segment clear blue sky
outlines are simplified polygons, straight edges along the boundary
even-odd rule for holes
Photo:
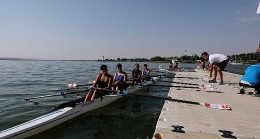
[[[173,56],[190,55],[194,53],[199,55],[204,51],[211,53],[221,53],[226,55],[255,52],[260,42],[260,14],[256,14],[257,8],[260,0],[0,0],[0,57],[36,58],[43,59],[52,59],[59,60],[63,59],[78,60],[85,60],[100,59],[103,54],[107,58],[130,58],[139,57],[150,58],[154,56],[161,56],[166,57]]]

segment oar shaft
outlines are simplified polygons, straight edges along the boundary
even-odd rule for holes
[[[177,102],[185,103],[199,105],[201,104],[198,102],[184,100],[178,99],[174,99],[170,97],[164,97],[158,96],[154,96],[142,94],[138,93],[140,94],[134,94],[128,93],[131,95],[139,96],[152,98],[159,99],[167,100]]]
[[[199,79],[201,78],[191,77],[172,77],[175,78],[181,78],[194,79]]]
[[[61,92],[56,94],[52,94],[39,96],[28,98],[23,99],[27,101],[34,99],[37,99],[49,97],[59,96],[63,96],[69,94],[76,94],[77,93],[89,91],[89,89],[85,89],[87,90],[76,91],[70,92]]]
[[[160,82],[165,82],[170,83],[181,84],[190,85],[194,85],[199,86],[199,84],[187,83],[183,82],[179,82],[169,81],[165,81],[161,80]]]
[[[228,105],[224,104],[213,104],[207,103],[197,102],[185,100],[178,99],[174,99],[170,97],[166,98],[168,97],[154,96],[153,96],[142,94],[129,94],[132,95],[146,97],[157,99],[169,100],[170,101],[184,103],[198,105],[204,106],[210,108],[218,109],[223,110],[232,110]]]
[[[149,85],[146,86],[156,86],[169,87],[183,88],[190,88],[201,89],[199,87],[189,86],[181,86],[167,85],[162,85],[156,84],[153,84]]]

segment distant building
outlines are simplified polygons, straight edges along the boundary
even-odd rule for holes
[[[259,45],[256,50],[257,60],[258,64],[260,61],[259,62],[260,59],[259,57],[260,53],[260,42]]]
[[[256,54],[260,54],[260,42],[259,45],[256,50]]]
[[[105,59],[103,54],[102,59],[103,62]]]

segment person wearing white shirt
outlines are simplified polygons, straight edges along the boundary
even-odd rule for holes
[[[210,65],[209,64],[210,78],[212,78],[212,73],[214,69],[214,75],[213,79],[209,80],[209,82],[216,83],[217,72],[218,74],[219,72],[220,81],[220,85],[224,84],[223,81],[223,74],[222,72],[228,63],[229,62],[229,58],[226,56],[222,54],[213,54],[209,55],[207,52],[203,52],[201,55],[204,59],[208,60]]]

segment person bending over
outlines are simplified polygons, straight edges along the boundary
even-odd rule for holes
[[[220,83],[218,84],[222,85],[224,84],[223,81],[223,74],[222,72],[228,63],[229,62],[229,58],[226,56],[222,54],[213,54],[209,55],[207,52],[203,52],[201,55],[204,59],[208,60],[210,65],[209,64],[209,69],[210,73],[209,77],[212,78],[212,73],[214,70],[214,74],[213,79],[209,80],[209,82],[213,83],[217,83],[216,82],[217,73],[218,73],[220,78]]]

